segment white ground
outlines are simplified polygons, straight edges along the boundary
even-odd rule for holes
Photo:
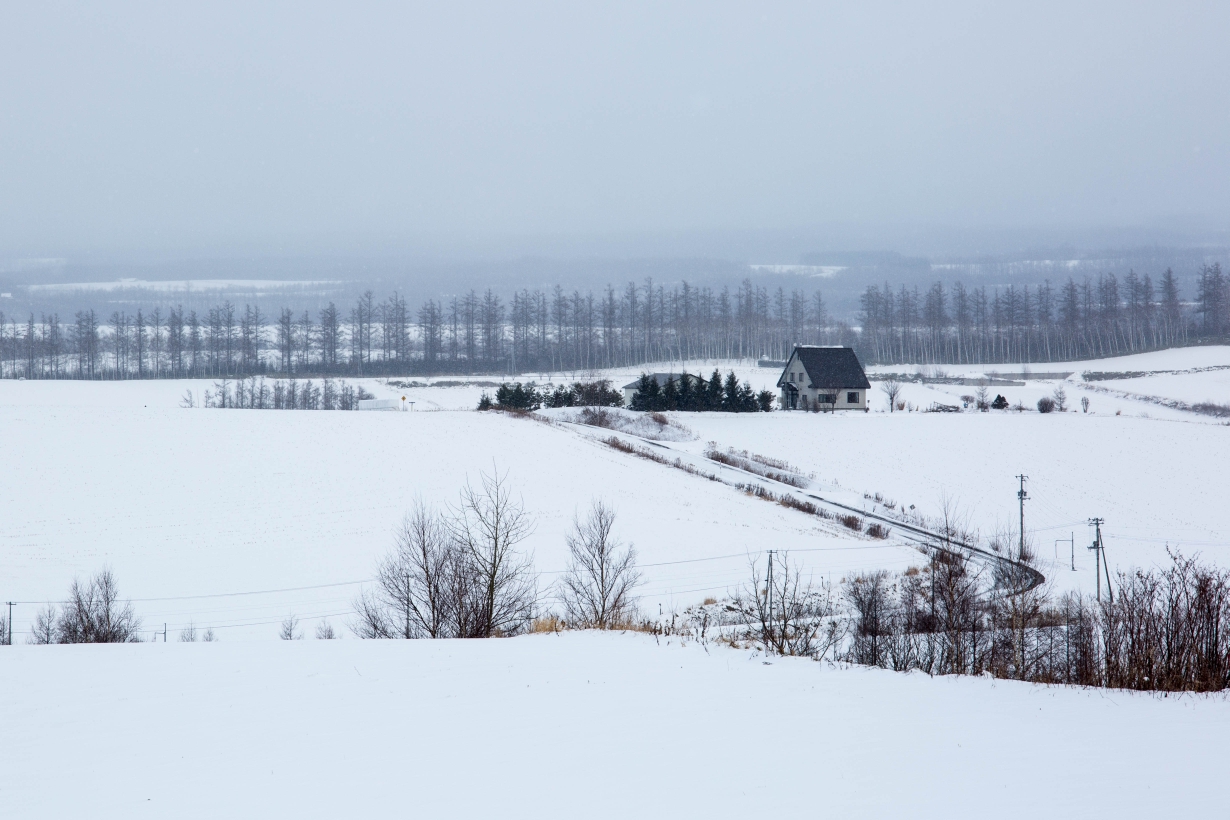
[[[489,641],[282,642],[12,648],[0,663],[6,713],[0,755],[0,815],[17,820],[54,817],[143,818],[532,817],[536,818],[675,817],[1213,817],[1224,813],[1224,740],[1230,728],[1230,706],[1223,697],[1158,697],[859,669],[835,669],[809,661],[774,659],[771,665],[749,652],[654,642],[647,636],[576,633]]]
[[[151,630],[166,624],[171,637],[190,623],[233,638],[272,636],[285,615],[297,614],[309,632],[322,617],[342,627],[351,601],[416,495],[441,505],[455,498],[459,486],[498,466],[518,488],[539,525],[528,543],[547,585],[564,565],[563,536],[574,513],[599,496],[617,507],[620,536],[636,545],[646,574],[645,607],[653,613],[682,607],[743,582],[748,557],[778,547],[834,582],[849,572],[876,567],[902,568],[920,559],[909,547],[857,538],[722,486],[607,449],[569,430],[472,410],[484,388],[472,385],[399,389],[369,379],[362,384],[381,397],[406,395],[417,404],[414,413],[264,412],[179,407],[186,389],[199,397],[211,382],[17,382],[0,380],[0,426],[5,432],[0,488],[7,523],[0,533],[0,600],[35,602],[61,597],[70,580],[109,564]],[[710,441],[786,460],[817,476],[816,492],[858,503],[874,492],[930,516],[950,497],[984,536],[1016,524],[1016,474],[1029,475],[1026,526],[1058,587],[1094,588],[1088,517],[1103,517],[1112,569],[1161,563],[1169,545],[1222,562],[1230,559],[1223,514],[1225,483],[1220,477],[1230,456],[1227,428],[1211,418],[1103,393],[1086,393],[1077,374],[1065,383],[1073,408],[1082,394],[1092,395],[1091,413],[884,413],[884,400],[873,387],[873,413],[674,414],[696,437],[668,447],[698,455]],[[1230,364],[1230,347],[1187,349],[1064,366],[1062,370],[1140,371],[1186,370]],[[1157,375],[1134,380],[1186,379],[1185,400],[1229,401],[1223,369],[1177,376]],[[901,396],[915,405],[957,402],[970,387],[906,384]],[[733,368],[757,387],[773,385],[777,372],[732,362],[689,363],[690,373]],[[996,388],[1030,405],[1056,383],[1031,381],[1024,388]],[[38,607],[26,602],[15,608],[16,630],[24,635]],[[601,374],[620,384],[636,375],[630,369]],[[1055,541],[1074,534],[1077,571],[1070,570],[1071,546]],[[555,373],[555,382],[590,376]]]
[[[740,494],[733,489],[612,450],[569,431],[503,415],[461,411],[385,413],[183,409],[176,404],[184,389],[202,390],[202,383],[144,382],[92,384],[0,381],[0,428],[8,431],[0,489],[7,520],[1,533],[0,600],[21,601],[14,618],[18,635],[26,634],[40,602],[61,597],[72,579],[109,564],[151,630],[167,626],[172,640],[183,626],[213,627],[222,638],[275,636],[281,619],[295,613],[309,632],[325,617],[341,628],[359,586],[392,543],[393,530],[417,497],[440,505],[455,500],[461,485],[497,468],[516,486],[538,527],[527,543],[547,585],[565,565],[564,537],[573,516],[597,497],[609,501],[619,514],[617,533],[636,546],[646,576],[645,601],[651,613],[689,605],[744,581],[747,559],[769,546],[792,550],[818,572],[836,575],[882,565],[903,568],[920,559],[909,547],[837,534],[816,519]],[[323,586],[283,593],[232,596],[231,593]],[[447,397],[465,388],[442,388]]]
[[[600,496],[618,509],[618,534],[636,544],[646,578],[645,604],[654,614],[720,594],[744,579],[747,558],[778,547],[827,577],[922,560],[905,544],[871,541],[707,480],[611,450],[587,437],[593,431],[473,412],[481,386],[400,388],[364,381],[380,397],[409,394],[416,413],[251,411],[179,408],[185,389],[200,395],[209,382],[60,383],[0,381],[0,510],[0,600],[14,600],[17,646],[0,649],[0,817],[439,816],[885,816],[1211,816],[1219,811],[1229,708],[1224,697],[1162,698],[773,661],[718,647],[657,646],[645,636],[572,634],[480,642],[273,641],[282,617],[295,613],[308,634],[324,618],[343,631],[350,602],[415,497],[444,504],[483,470],[505,469],[538,525],[528,543],[547,586],[564,563],[564,533],[574,512]],[[1076,532],[1077,570],[1044,566],[1060,587],[1093,588],[1085,518],[1104,516],[1111,564],[1124,567],[1162,561],[1167,543],[1230,562],[1223,518],[1230,431],[1212,418],[1094,391],[1091,413],[885,413],[879,392],[871,414],[675,414],[696,437],[665,445],[694,460],[709,440],[783,459],[818,474],[814,492],[858,503],[875,491],[931,516],[948,495],[984,534],[1015,521],[1017,472],[1030,475],[1027,525],[1043,558],[1055,555],[1054,539]],[[110,564],[150,631],[168,624],[167,645],[38,647],[21,645],[38,602],[62,596],[70,580]],[[1228,402],[1222,369],[1141,377],[1140,394]],[[1204,348],[1079,365],[1073,370],[1184,370],[1230,363],[1227,348]],[[906,385],[903,398],[918,406],[956,398],[970,388]],[[175,644],[177,631],[189,623],[218,631],[219,644]],[[1056,384],[1032,381],[1000,392],[1030,404]],[[733,364],[755,387],[772,386],[777,373]],[[1074,407],[1084,390],[1076,375],[1066,384]]]

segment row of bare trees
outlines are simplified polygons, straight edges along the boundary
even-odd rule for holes
[[[1096,280],[999,288],[935,282],[929,289],[870,285],[861,296],[859,312],[853,323],[832,318],[820,293],[765,288],[747,279],[736,289],[645,281],[599,291],[521,290],[506,300],[490,288],[423,303],[416,314],[396,291],[381,302],[368,290],[347,311],[330,302],[313,312],[284,308],[268,315],[257,305],[218,304],[199,315],[181,306],[99,316],[92,310],[78,311],[71,321],[55,315],[0,317],[0,378],[130,378],[241,377],[254,374],[383,375],[498,372],[517,373],[620,367],[658,361],[724,358],[787,358],[794,344],[838,343],[856,347],[864,360],[873,363],[959,363],[1044,362],[1108,356],[1225,338],[1230,329],[1230,280],[1216,264],[1201,267],[1193,303],[1182,300],[1177,277],[1169,269],[1159,276],[1101,274]]]
[[[395,547],[378,565],[375,584],[356,598],[354,632],[363,638],[483,638],[516,634],[527,630],[552,596],[558,601],[566,623],[583,628],[610,628],[631,623],[636,617],[635,589],[640,581],[634,549],[622,545],[613,534],[615,513],[602,502],[595,502],[585,519],[577,518],[568,537],[569,565],[551,594],[541,590],[532,555],[521,546],[534,530],[534,522],[509,486],[506,476],[497,472],[482,475],[478,486],[467,484],[456,503],[439,510],[418,502],[398,530]]]
[[[1046,584],[1014,593],[1017,581],[1002,575],[1014,571],[1011,565],[987,579],[966,557],[938,551],[927,566],[894,576],[883,570],[850,578],[842,592],[850,612],[850,640],[844,656],[852,662],[899,670],[918,670],[933,674],[980,674],[1036,682],[1164,691],[1220,691],[1230,687],[1230,573],[1174,552],[1166,569],[1119,572],[1114,594],[1100,600],[1073,592],[1055,597]]]

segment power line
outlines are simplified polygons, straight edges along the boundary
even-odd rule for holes
[[[365,579],[361,580],[299,587],[209,594],[147,598],[125,599],[130,602],[137,603],[233,597],[289,592],[355,585],[371,582],[376,579]],[[14,602],[15,604],[34,605],[65,603],[60,600],[44,600],[42,601],[22,601]]]

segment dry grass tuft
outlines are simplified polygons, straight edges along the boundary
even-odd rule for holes
[[[552,615],[535,618],[532,623],[529,630],[532,633],[557,633],[566,628],[564,622],[556,616]]]

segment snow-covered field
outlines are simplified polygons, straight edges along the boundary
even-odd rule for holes
[[[309,630],[322,618],[341,628],[362,580],[371,577],[376,559],[391,547],[393,530],[417,497],[438,505],[454,501],[464,483],[496,470],[506,473],[538,525],[527,543],[546,586],[565,565],[565,536],[574,514],[601,497],[617,510],[617,536],[636,545],[646,577],[644,596],[650,612],[686,606],[744,581],[747,557],[769,546],[792,550],[817,572],[835,575],[878,566],[906,567],[920,558],[910,547],[841,535],[808,516],[745,496],[734,489],[621,453],[565,429],[499,414],[457,411],[390,413],[184,409],[177,404],[185,389],[202,390],[205,385],[170,382],[82,383],[0,382],[0,426],[7,431],[0,491],[8,515],[1,536],[0,599],[23,602],[13,612],[18,634],[28,631],[39,602],[61,597],[72,579],[109,564],[150,629],[214,628],[222,638],[275,636],[281,619],[294,613]],[[392,393],[380,384],[364,383],[380,396]],[[440,388],[442,403],[462,388]]]
[[[724,817],[756,813],[879,816],[1209,816],[1223,803],[1219,775],[1230,711],[1225,697],[1158,697],[841,668],[633,635],[567,634],[472,642],[360,642],[345,630],[352,602],[414,499],[445,505],[484,471],[505,470],[537,524],[528,542],[546,590],[564,565],[564,536],[574,514],[599,497],[616,508],[618,537],[635,544],[645,578],[644,606],[653,616],[719,596],[745,580],[748,559],[779,548],[834,583],[853,571],[921,564],[922,556],[902,540],[876,541],[711,481],[606,447],[592,428],[473,412],[484,386],[361,382],[380,398],[407,395],[415,413],[218,410],[179,406],[186,390],[199,397],[211,382],[1,382],[0,601],[14,601],[16,646],[1,648],[0,818],[434,815]],[[816,476],[811,492],[880,510],[875,492],[928,516],[950,498],[985,536],[1016,521],[1016,474],[1029,475],[1026,525],[1057,587],[1094,586],[1086,518],[1103,516],[1111,566],[1153,565],[1173,545],[1225,565],[1230,559],[1224,516],[1230,429],[1212,418],[1122,395],[1127,391],[1194,401],[1230,402],[1222,368],[1230,359],[1227,348],[1200,348],[1065,366],[1070,405],[1089,394],[1091,412],[887,413],[877,386],[871,413],[673,414],[694,435],[652,445],[659,454],[700,463],[710,442],[782,459]],[[167,625],[167,644],[35,647],[22,645],[38,606],[108,564],[151,634]],[[959,402],[967,386],[907,383],[901,397],[915,406]],[[346,636],[340,641],[276,642],[279,623],[293,613],[308,636],[325,619]],[[1033,378],[999,391],[1030,406],[1058,382]],[[1084,370],[1131,373],[1140,391],[1080,381]],[[777,372],[723,362],[758,389],[773,385]],[[220,644],[175,644],[187,625],[216,630]],[[558,383],[594,375],[571,373],[537,378]],[[1076,533],[1076,572],[1069,564],[1068,533]],[[619,385],[637,373],[603,373]]]
[[[406,396],[417,404],[412,414],[188,409],[178,406],[186,390],[199,397],[211,382],[0,382],[0,428],[5,431],[0,489],[7,516],[1,533],[0,600],[16,600],[16,632],[27,630],[39,602],[59,598],[72,579],[109,564],[150,628],[213,627],[223,637],[271,637],[285,616],[296,614],[309,629],[322,618],[343,626],[352,600],[416,496],[440,505],[453,500],[462,484],[494,469],[506,471],[538,523],[528,545],[547,586],[564,564],[564,535],[574,514],[599,497],[614,504],[620,537],[635,544],[646,576],[645,607],[655,614],[719,595],[745,580],[747,560],[768,548],[787,550],[817,573],[838,580],[847,573],[875,567],[903,568],[920,558],[908,545],[859,538],[723,486],[609,449],[573,429],[472,411],[485,387],[439,378],[424,386],[394,387],[372,379],[361,383],[379,397]],[[1163,560],[1168,545],[1221,562],[1230,559],[1223,514],[1223,466],[1230,461],[1230,433],[1217,419],[1094,391],[1090,413],[885,413],[883,397],[873,387],[873,413],[673,414],[694,433],[694,441],[662,442],[663,452],[699,456],[711,442],[789,461],[817,478],[816,490],[880,510],[863,496],[879,494],[923,515],[935,515],[948,497],[984,536],[1016,524],[1016,474],[1029,475],[1025,525],[1057,586],[1089,589],[1095,584],[1087,518],[1103,517],[1111,567],[1148,566]],[[1197,348],[1065,366],[1063,370],[1139,372],[1215,367],[1230,360],[1230,348]],[[907,383],[901,397],[914,405],[958,401],[968,386]],[[1188,373],[1193,400],[1228,401],[1224,369]],[[777,372],[744,364],[703,362],[688,366],[691,373],[733,368],[756,387],[771,386]],[[1025,387],[995,389],[1027,404],[1052,391],[1056,382],[1028,381]],[[1086,391],[1077,374],[1065,383],[1073,409]],[[599,373],[622,385],[636,370]],[[593,374],[542,375],[559,383]]]
[[[621,817],[1215,817],[1224,812],[1224,740],[1230,728],[1230,706],[1223,697],[1162,697],[861,669],[836,669],[801,659],[766,659],[750,652],[661,641],[642,635],[569,633],[487,641],[323,641],[117,646],[13,647],[0,662],[0,687],[5,703],[0,762],[0,816],[17,820],[49,818]]]

